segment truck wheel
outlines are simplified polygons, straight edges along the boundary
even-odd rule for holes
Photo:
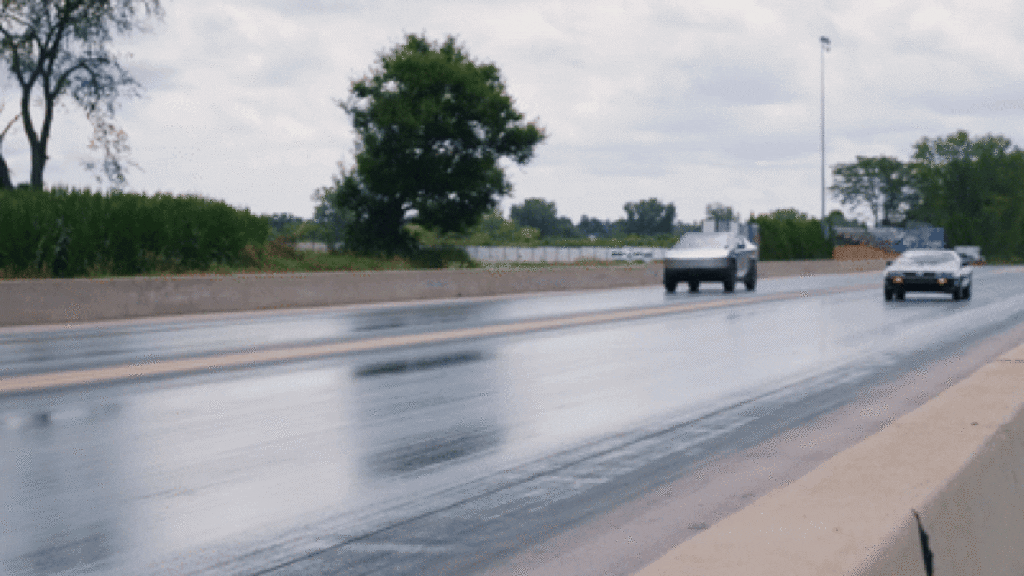
[[[688,282],[690,292],[698,292],[699,290],[699,281],[696,281],[692,280]]]
[[[900,289],[902,290],[897,290],[895,293],[895,299],[898,301],[904,301],[906,295],[905,290]]]
[[[963,288],[959,286],[954,289],[952,293],[952,297],[953,301],[960,301],[963,296]]]
[[[670,293],[674,293],[676,290],[677,286],[677,282],[675,281],[666,281],[664,285],[667,292]]]
[[[971,298],[971,287],[970,285],[965,288],[964,297],[965,299],[970,300]]]
[[[750,263],[748,271],[744,281],[745,286],[748,291],[753,291],[756,287],[757,274],[756,267],[756,261]]]
[[[893,299],[893,291],[890,289],[884,289],[884,300],[887,301],[892,301]]]
[[[723,282],[725,292],[732,292],[734,291],[737,274],[737,263],[735,258],[729,258],[728,265],[725,278]]]

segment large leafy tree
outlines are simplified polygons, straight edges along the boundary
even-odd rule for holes
[[[857,156],[855,162],[835,165],[833,169],[834,184],[830,188],[833,196],[845,206],[869,208],[875,224],[887,225],[902,220],[906,212],[916,204],[918,200],[915,189],[911,187],[907,167],[898,159],[885,156],[871,157]]]
[[[139,86],[109,46],[115,37],[145,28],[148,19],[162,16],[161,0],[3,0],[0,4],[0,57],[20,90],[20,116],[31,154],[30,185],[42,188],[48,147],[52,134],[55,108],[62,99],[69,96],[82,108],[95,130],[90,147],[100,149],[105,157],[98,167],[114,182],[122,182],[128,149],[125,133],[112,122],[119,97],[135,95]],[[38,100],[42,110],[34,108]]]
[[[981,245],[984,254],[1017,259],[1024,257],[1024,153],[1003,136],[989,135],[973,138],[963,130],[945,137],[923,138],[916,144],[911,169],[914,185],[921,193],[921,204],[910,213],[913,217],[944,228],[949,244]]]
[[[515,205],[510,208],[510,219],[522,226],[532,227],[537,229],[541,237],[570,237],[575,235],[576,230],[570,219],[566,217],[559,217],[555,203],[538,198],[525,199],[522,205]]]
[[[534,147],[546,137],[543,130],[516,109],[495,64],[474,61],[452,36],[439,44],[417,35],[407,35],[405,42],[382,54],[368,75],[352,83],[351,96],[339,105],[352,117],[357,141],[354,167],[343,169],[337,185],[336,203],[354,217],[346,229],[346,247],[355,251],[395,253],[413,250],[415,242],[402,225],[410,221],[439,233],[465,231],[512,191],[500,161],[506,159],[523,166],[533,157]]]
[[[624,208],[626,216],[623,228],[626,234],[632,234],[648,236],[653,236],[672,233],[676,214],[676,209],[672,203],[664,204],[654,197],[646,200],[625,203]]]

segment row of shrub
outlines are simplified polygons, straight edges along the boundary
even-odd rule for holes
[[[7,276],[48,276],[119,275],[164,271],[207,270],[215,264],[231,265],[251,259],[252,246],[263,246],[269,233],[268,219],[229,206],[223,202],[193,195],[175,196],[168,194],[145,195],[118,191],[103,193],[82,189],[54,188],[47,190],[20,188],[0,190],[0,274]]]
[[[832,239],[823,235],[820,220],[808,218],[781,218],[770,215],[753,218],[751,222],[758,224],[760,240],[759,251],[761,260],[772,261],[810,259],[826,259],[832,257],[834,244]]]

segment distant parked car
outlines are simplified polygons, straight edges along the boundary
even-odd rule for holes
[[[614,249],[610,251],[610,258],[614,260],[631,260],[632,254],[631,250],[625,249]]]
[[[928,292],[942,292],[951,294],[954,300],[971,299],[973,268],[962,261],[961,255],[952,250],[908,250],[886,267],[884,281],[884,297],[887,302],[893,299],[904,300],[906,293],[911,291]]]
[[[980,246],[961,245],[963,246],[956,246],[952,249],[959,254],[964,264],[968,264],[972,265],[985,263],[985,259],[981,253]]]
[[[674,292],[679,282],[686,282],[691,292],[698,292],[701,281],[722,281],[725,292],[733,292],[736,281],[742,281],[748,290],[754,290],[756,286],[757,272],[758,246],[737,232],[689,232],[684,234],[677,245],[665,253],[664,286],[669,293]]]
[[[636,261],[638,260],[649,261],[654,258],[654,251],[650,248],[636,248],[627,247],[619,249],[614,249],[610,251],[610,258],[614,260]]]

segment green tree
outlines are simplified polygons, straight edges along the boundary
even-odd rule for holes
[[[819,220],[812,218],[794,208],[776,210],[769,214],[756,217],[750,221],[759,225],[760,242],[759,247],[761,260],[818,259],[831,257],[833,246],[830,240],[822,237]]]
[[[833,197],[839,200],[845,206],[870,208],[875,225],[888,225],[902,220],[906,212],[918,202],[915,191],[910,185],[908,169],[899,159],[885,156],[871,157],[857,156],[855,163],[837,164],[833,167],[834,184],[830,187]]]
[[[536,228],[542,238],[555,237],[572,237],[576,235],[576,230],[569,218],[558,216],[555,203],[538,198],[525,199],[523,205],[513,205],[510,209],[510,219],[520,226]]]
[[[139,85],[122,65],[110,45],[115,36],[146,28],[147,19],[163,15],[160,0],[4,0],[0,6],[0,57],[20,90],[20,116],[31,154],[30,186],[41,189],[56,105],[68,94],[84,111],[93,128],[93,136],[89,147],[103,151],[103,160],[98,163],[87,163],[87,167],[100,169],[112,182],[123,182],[128,152],[127,135],[112,123],[118,97],[137,95]],[[37,101],[42,104],[41,119],[32,110]]]
[[[717,221],[734,221],[737,217],[732,207],[728,207],[721,203],[720,202],[706,204],[706,214],[708,218]]]
[[[352,218],[350,211],[339,209],[336,198],[340,187],[340,181],[336,178],[333,186],[320,188],[313,193],[312,198],[316,203],[314,210],[313,220],[318,228],[318,240],[327,244],[329,250],[335,252],[344,240],[344,233]]]
[[[916,144],[911,171],[914,185],[921,195],[921,204],[909,214],[915,219],[927,221],[933,225],[944,227],[948,244],[981,245],[983,253],[1000,257],[1018,259],[1024,256],[1024,153],[1003,136],[987,135],[973,139],[966,131],[959,131],[946,137],[923,138]]]
[[[408,35],[403,43],[382,54],[367,76],[352,83],[351,97],[339,104],[352,118],[357,137],[354,167],[342,171],[336,206],[351,213],[353,218],[346,230],[346,247],[358,252],[406,253],[414,248],[413,238],[403,225],[410,222],[440,233],[466,231],[512,190],[499,161],[507,159],[524,166],[532,157],[535,146],[544,140],[545,132],[534,122],[527,122],[515,107],[495,64],[474,62],[452,36],[437,44],[422,36]]]
[[[592,236],[596,238],[604,238],[612,235],[612,223],[607,220],[601,220],[598,218],[592,218],[586,215],[582,215],[576,227],[579,233],[584,236]]]
[[[624,227],[625,233],[646,236],[653,236],[672,233],[675,220],[676,210],[672,203],[664,204],[654,197],[638,202],[627,202],[624,206],[626,217]]]
[[[484,245],[511,245],[523,243],[539,236],[539,232],[533,228],[520,226],[514,221],[504,219],[500,209],[494,209],[483,216],[477,224],[470,229],[468,243]]]

